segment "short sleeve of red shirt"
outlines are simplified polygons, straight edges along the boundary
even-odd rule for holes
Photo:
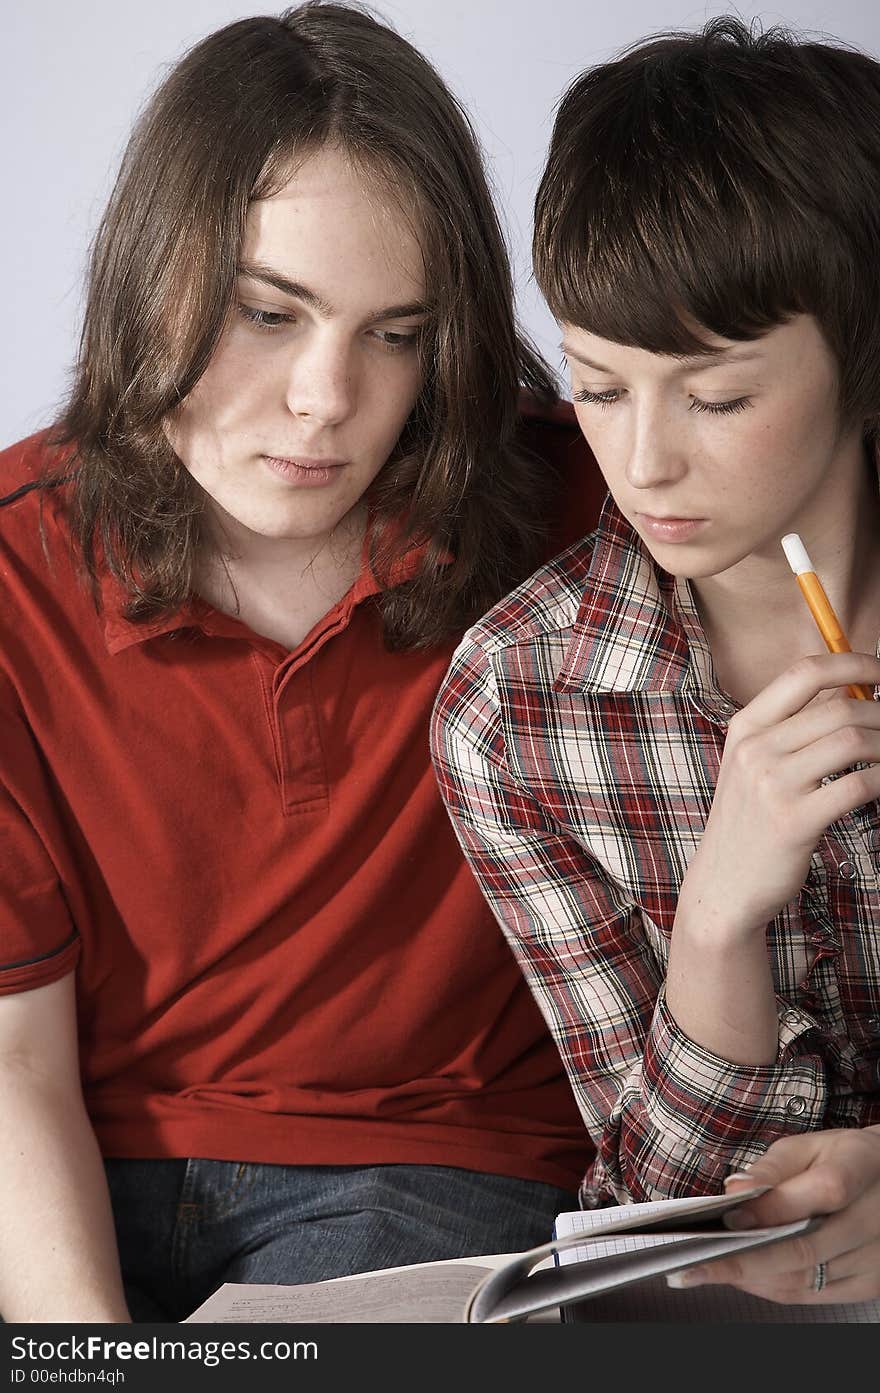
[[[68,910],[56,865],[50,852],[53,812],[39,757],[8,681],[0,674],[0,728],[2,732],[2,761],[0,765],[0,994],[30,990],[56,981],[74,968],[79,954],[79,940]]]

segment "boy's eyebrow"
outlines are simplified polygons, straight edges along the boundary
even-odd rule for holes
[[[299,300],[326,318],[332,317],[336,313],[332,304],[301,283],[293,281],[272,268],[261,264],[241,263],[238,268],[238,274],[268,286],[287,296]],[[382,307],[368,313],[364,322],[368,323],[426,315],[429,308],[421,301]]]
[[[672,355],[680,365],[682,371],[699,372],[719,365],[734,364],[752,360],[762,356],[761,351],[755,347],[748,346],[742,348],[709,350],[693,355]],[[592,360],[571,350],[564,342],[559,346],[567,358],[572,359],[581,365],[613,376],[613,369]]]

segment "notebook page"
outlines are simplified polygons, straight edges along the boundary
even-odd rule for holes
[[[734,1195],[701,1196],[648,1202],[588,1210],[563,1212],[556,1217],[555,1230],[558,1235],[602,1227],[613,1221],[616,1228],[623,1221],[631,1222],[637,1220],[641,1223],[655,1215],[664,1220],[664,1227],[672,1227],[673,1222],[679,1215],[691,1222],[699,1222],[749,1199],[766,1193],[768,1186],[757,1186]]]
[[[687,1290],[670,1289],[663,1275],[614,1289],[566,1307],[565,1322],[652,1321],[678,1323],[880,1323],[880,1301],[855,1304],[783,1305],[748,1294],[729,1286],[710,1286]],[[671,1234],[620,1234],[604,1239],[592,1239],[588,1246],[572,1248],[557,1255],[561,1265],[626,1251],[634,1251],[669,1241]],[[556,1217],[557,1234],[589,1232],[607,1220],[609,1210],[567,1212]],[[667,1204],[659,1202],[636,1206],[641,1214],[655,1208],[666,1211]]]

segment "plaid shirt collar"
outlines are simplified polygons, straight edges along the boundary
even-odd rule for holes
[[[665,693],[693,689],[704,695],[719,695],[711,658],[689,581],[669,575],[658,567],[631,525],[624,519],[609,494],[601,514],[584,583],[584,593],[563,663],[554,685],[555,691],[571,693]]]

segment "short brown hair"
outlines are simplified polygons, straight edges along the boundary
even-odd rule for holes
[[[844,45],[803,41],[778,26],[763,32],[722,16],[698,32],[659,34],[577,77],[560,102],[545,170],[537,194],[533,253],[537,280],[554,316],[604,338],[662,353],[691,354],[707,348],[699,329],[730,339],[751,339],[800,312],[814,315],[838,361],[841,417],[876,430],[880,393],[880,63]]]
[[[415,646],[439,640],[475,618],[539,563],[540,468],[513,445],[520,385],[551,401],[553,375],[515,327],[511,279],[504,241],[470,122],[431,65],[405,39],[358,7],[307,2],[276,17],[243,18],[206,37],[177,64],[149,102],[132,136],[93,250],[78,372],[56,438],[77,448],[71,513],[74,532],[94,583],[99,549],[129,594],[128,617],[139,621],[185,602],[191,591],[202,534],[204,495],[166,441],[162,423],[199,381],[220,338],[233,296],[243,227],[249,203],[281,188],[295,162],[329,142],[340,146],[369,175],[384,180],[412,215],[425,261],[430,320],[423,338],[424,387],[395,451],[372,487],[374,564],[387,576],[398,552],[416,538],[428,544],[418,577],[382,595],[386,637],[393,646]]]

